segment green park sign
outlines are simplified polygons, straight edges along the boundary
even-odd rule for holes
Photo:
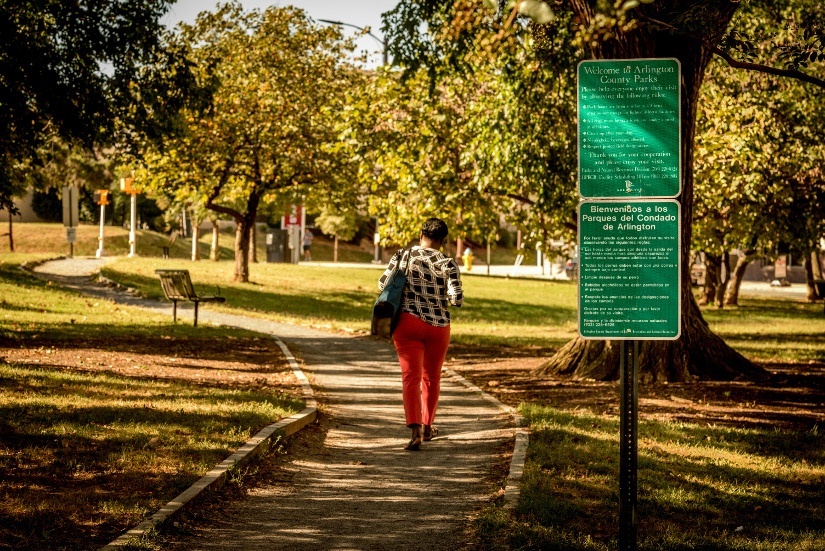
[[[580,202],[578,212],[580,269],[579,278],[579,332],[582,337],[595,339],[672,340],[679,338],[681,327],[680,229],[681,225],[679,202],[672,200],[606,201],[585,201]]]
[[[583,198],[675,198],[681,191],[681,140],[680,65],[677,59],[663,58],[658,59],[608,60],[582,61],[578,67],[578,107],[579,191]]]

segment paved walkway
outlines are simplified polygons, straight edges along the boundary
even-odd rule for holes
[[[402,449],[409,435],[403,420],[400,377],[392,345],[369,337],[352,337],[235,315],[215,313],[204,307],[198,317],[205,322],[241,327],[280,337],[300,360],[333,424],[319,453],[294,459],[281,474],[280,480],[252,491],[248,499],[229,505],[221,521],[201,528],[179,548],[197,550],[279,550],[363,550],[462,549],[467,521],[491,496],[492,465],[514,436],[513,420],[496,406],[452,379],[443,378],[441,403],[437,423],[443,434],[414,453]],[[143,300],[92,282],[82,275],[99,269],[99,261],[73,261],[48,262],[37,269],[38,274],[86,293],[171,314],[171,305]],[[191,314],[178,311],[184,321],[191,320]]]

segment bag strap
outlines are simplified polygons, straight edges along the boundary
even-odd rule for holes
[[[400,250],[401,255],[399,259],[398,265],[400,270],[403,264],[403,270],[406,276],[409,276],[409,267],[410,261],[411,247],[407,246]],[[406,264],[403,263],[406,255]]]

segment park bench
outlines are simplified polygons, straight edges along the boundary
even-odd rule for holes
[[[198,312],[198,306],[200,302],[225,302],[225,298],[218,295],[214,296],[202,296],[197,294],[192,283],[188,270],[157,269],[156,273],[160,278],[161,284],[165,295],[167,299],[173,302],[173,321],[176,322],[177,301],[190,301],[194,303],[194,326],[197,326]]]

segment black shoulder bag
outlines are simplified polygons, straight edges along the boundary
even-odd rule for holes
[[[410,249],[406,248],[401,251],[399,260],[387,280],[373,307],[371,334],[390,340],[400,318],[404,289],[406,285],[408,273]]]

